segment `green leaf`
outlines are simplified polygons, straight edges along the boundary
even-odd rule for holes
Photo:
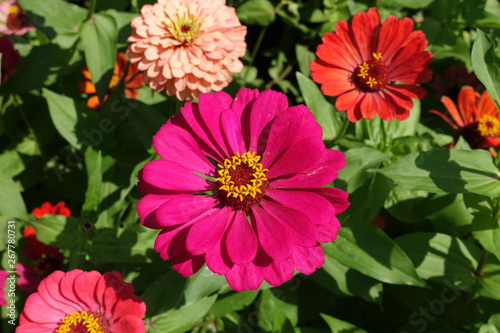
[[[383,153],[376,149],[364,146],[366,147],[352,148],[345,152],[346,157],[345,160],[347,166],[338,171],[338,176],[337,183],[345,183],[346,186],[342,186],[347,192],[351,193],[361,186],[374,175],[366,172],[368,169],[377,168],[379,167],[381,163],[390,159],[390,155]]]
[[[309,66],[310,62],[316,59],[316,57],[315,53],[311,51],[305,46],[300,44],[296,44],[295,49],[298,64],[300,71],[304,76],[309,77],[311,72],[309,68]]]
[[[320,314],[322,318],[323,318],[330,328],[331,333],[367,333],[366,331],[352,324],[336,318],[329,316],[325,314]]]
[[[481,82],[483,83],[492,99],[496,102],[497,107],[500,107],[500,57],[495,49],[495,45],[489,36],[479,29],[476,29],[477,37],[473,45],[471,57],[474,72]]]
[[[341,263],[358,271],[385,283],[420,286],[426,285],[418,276],[412,263],[404,251],[382,231],[377,228],[369,225],[358,227],[342,227],[339,231],[337,238],[334,242],[323,244],[325,254],[337,260]]]
[[[306,104],[313,113],[317,121],[321,126],[323,130],[323,140],[332,140],[336,138],[343,124],[337,112],[334,108],[332,104],[328,102],[316,84],[300,72],[296,72],[296,76],[298,83]]]
[[[73,99],[69,97],[58,94],[43,87],[43,94],[48,104],[50,115],[55,126],[61,136],[66,139],[66,141],[76,148],[80,148],[80,144],[77,135],[78,112],[77,111]]]
[[[284,295],[279,293],[282,291],[278,289],[274,290],[266,289],[268,290],[262,290],[259,300],[258,317],[258,322],[260,327],[269,332],[279,332],[283,331],[283,326],[287,324],[287,320],[295,326],[298,321],[298,306],[289,302],[290,300]]]
[[[88,184],[85,196],[85,201],[82,207],[82,219],[89,219],[95,223],[97,219],[97,214],[101,200],[100,193],[101,193],[102,177],[102,159],[100,151],[95,151],[92,147],[88,147],[85,152],[85,162],[88,179]]]
[[[494,264],[485,264],[481,271],[481,276],[476,287],[476,291],[478,295],[493,299],[500,301],[500,293],[498,292],[500,289],[500,265]]]
[[[380,303],[382,300],[381,295],[383,288],[382,283],[342,264],[328,255],[325,255],[325,262],[321,269],[311,276],[312,279],[326,289],[336,294],[341,295],[355,296],[360,297],[368,302],[375,303]]]
[[[225,297],[220,297],[214,304],[210,310],[209,314],[219,318],[224,316],[232,312],[241,310],[251,304],[255,299],[260,292],[257,290],[244,290],[246,291],[232,293]]]
[[[500,198],[493,198],[471,194],[467,194],[465,197],[465,202],[473,217],[471,229],[474,237],[488,252],[492,253],[500,260]]]
[[[420,122],[421,108],[421,104],[419,99],[412,99],[413,105],[412,109],[410,110],[410,114],[407,119],[403,120],[394,119],[388,122],[383,122],[384,128],[385,128],[386,136],[391,139],[414,136],[416,132],[417,127]]]
[[[450,284],[461,290],[471,291],[475,282],[472,272],[476,269],[480,252],[479,248],[471,242],[464,241],[459,238],[440,233],[421,232],[417,233],[405,234],[394,241],[405,251],[412,261],[416,268],[419,276],[427,280],[432,280],[442,284],[445,283]]]
[[[222,287],[227,285],[225,278],[222,276],[214,273],[208,269],[209,268],[205,266],[194,275],[188,278],[188,282],[186,286],[184,294],[185,300],[185,304],[187,305],[192,303],[219,290]]]
[[[84,237],[79,228],[79,222],[77,219],[60,215],[52,215],[48,214],[43,216],[41,219],[37,219],[33,222],[31,224],[37,232],[37,239],[42,242],[56,247],[62,249],[67,249],[73,251],[80,250],[83,246]]]
[[[263,26],[267,26],[274,22],[275,18],[275,9],[273,5],[270,1],[266,0],[247,0],[237,7],[236,10],[238,16],[241,21],[246,24],[257,24]]]
[[[156,333],[182,333],[188,331],[196,324],[202,320],[202,319],[217,299],[217,295],[203,298],[194,303],[176,310],[162,314],[156,317],[152,318],[152,326],[149,332]]]
[[[113,73],[113,70],[117,55],[117,46],[118,33],[116,23],[113,17],[107,14],[102,13],[100,14],[94,14],[90,19],[83,23],[80,32],[81,41],[85,55],[86,64],[90,72],[92,83],[95,85],[98,97],[102,101],[108,90],[109,83]]]
[[[491,315],[487,323],[482,325],[479,329],[478,333],[500,333],[500,314],[499,313]]]
[[[500,175],[499,171],[492,161],[491,154],[484,150],[443,150],[411,153],[380,169],[374,170],[374,172],[379,172],[391,179],[404,188],[411,190],[421,190],[436,193],[465,193],[469,192],[492,196],[500,196]]]
[[[388,210],[391,215],[404,222],[409,223],[417,223],[424,222],[425,220],[418,210],[415,208],[417,204],[423,201],[428,195],[428,193],[424,191],[411,191],[404,189],[397,185],[395,185],[392,189],[384,203],[384,207]]]
[[[183,289],[187,280],[174,270],[170,270],[167,272],[158,276],[152,281],[150,283],[147,288],[140,296],[143,301],[147,304],[147,311],[146,316],[149,317],[169,311],[170,313],[182,297]],[[168,285],[168,289],[164,287]]]
[[[20,193],[19,186],[14,182],[12,178],[8,176],[3,173],[0,173],[0,216],[5,216],[9,218],[15,218],[19,219],[27,217],[27,210],[23,198]]]
[[[45,1],[33,0],[19,0],[20,5],[26,12],[31,21],[35,24],[37,28],[41,30],[55,43],[66,49],[70,48],[74,44],[78,37],[79,26],[83,22],[87,15],[87,10],[74,4],[61,0],[49,0]]]

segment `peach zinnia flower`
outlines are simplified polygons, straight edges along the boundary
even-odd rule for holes
[[[347,110],[348,120],[355,122],[362,118],[371,119],[377,114],[383,119],[388,121],[394,119],[405,120],[409,115],[409,111],[413,106],[412,98],[423,98],[426,93],[424,89],[413,84],[425,83],[431,79],[432,71],[426,67],[432,58],[432,54],[424,50],[428,43],[423,31],[412,31],[415,23],[409,18],[399,19],[391,14],[382,25],[378,9],[372,8],[354,15],[351,26],[344,19],[336,23],[335,33],[327,32],[322,39],[323,43],[318,46],[316,53],[319,59],[313,61],[310,65],[312,72],[311,76],[314,81],[322,85],[321,89],[324,94],[330,96],[338,96],[335,105],[338,110]]]
[[[220,91],[232,81],[231,73],[241,72],[243,65],[238,58],[243,56],[246,51],[246,44],[244,39],[246,34],[246,27],[241,25],[233,8],[225,6],[225,0],[213,0],[209,1],[201,0],[160,0],[155,5],[143,5],[140,16],[132,20],[132,34],[128,40],[131,44],[128,51],[132,63],[136,63],[140,71],[144,71],[144,79],[153,90],[160,91],[164,89],[169,96],[176,95],[179,100],[186,100],[197,98],[200,94],[212,91]]]
[[[0,34],[11,35],[24,35],[28,31],[34,28],[28,19],[25,12],[21,8],[16,0],[10,0],[6,1],[0,1]]]
[[[485,90],[481,95],[469,86],[464,86],[461,90],[458,96],[458,109],[454,102],[447,96],[443,96],[441,100],[451,117],[451,118],[439,111],[433,110],[429,111],[438,115],[452,127],[457,131],[455,142],[459,136],[463,137],[473,149],[483,149],[490,150],[493,156],[497,157],[497,153],[492,146],[500,146],[500,112],[493,100]]]
[[[69,333],[83,332],[104,333],[127,333],[131,332],[138,333],[145,332],[143,318],[146,308],[145,304],[139,297],[134,294],[133,285],[124,282],[120,272],[109,272],[102,274],[96,271],[87,272],[77,269],[68,272],[56,271],[41,282],[36,293],[30,295],[26,301],[24,308],[20,316],[20,323],[15,333],[44,332]]]
[[[101,107],[103,103],[107,100],[108,96],[118,85],[121,79],[125,76],[125,87],[124,92],[127,97],[134,100],[137,97],[138,93],[137,89],[144,85],[142,74],[138,72],[137,67],[131,63],[129,64],[125,54],[120,51],[117,55],[117,59],[114,68],[112,76],[108,86],[108,94],[104,96],[103,102],[100,101],[97,95],[92,95],[96,93],[96,89],[94,85],[91,81],[90,71],[85,67],[82,72],[86,80],[79,82],[78,89],[87,94],[92,94],[87,101],[87,107],[94,109]]]

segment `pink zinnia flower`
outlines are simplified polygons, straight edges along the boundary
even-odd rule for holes
[[[120,272],[107,272],[102,275],[96,271],[87,272],[76,269],[69,272],[56,271],[42,281],[36,293],[30,295],[26,301],[24,308],[20,316],[20,324],[17,328],[16,333],[41,332],[48,332],[67,333],[74,332],[127,333],[132,332],[136,333],[145,332],[144,323],[142,319],[145,313],[146,307],[144,302],[134,294],[133,285],[124,282]],[[92,326],[92,330],[87,328]]]
[[[225,277],[232,288],[238,291],[258,288],[264,279],[274,287],[292,278],[295,269],[309,275],[324,264],[324,255],[320,242],[330,242],[336,238],[340,224],[336,216],[348,207],[347,192],[323,186],[333,181],[345,163],[343,152],[324,148],[321,128],[308,108],[302,105],[290,107],[284,94],[269,90],[260,93],[256,90],[242,89],[232,98],[225,92],[201,95],[198,104],[189,102],[161,128],[153,138],[153,144],[161,159],[149,162],[140,172],[139,190],[144,194],[137,207],[142,225],[162,230],[155,242],[155,249],[164,260],[172,260],[174,268],[184,276],[193,275],[206,262],[209,269]]]
[[[414,23],[410,18],[399,19],[391,14],[382,25],[378,9],[371,8],[366,12],[361,12],[354,15],[351,26],[344,20],[337,22],[334,33],[328,31],[322,38],[323,44],[319,45],[316,52],[319,59],[313,61],[310,65],[312,72],[311,76],[314,81],[322,85],[321,89],[324,94],[330,96],[338,96],[335,105],[338,110],[347,110],[347,118],[354,122],[362,118],[371,119],[377,114],[383,119],[388,121],[394,119],[405,120],[409,115],[409,111],[413,106],[412,98],[422,99],[426,93],[424,89],[415,85],[429,81],[433,73],[427,67],[432,58],[432,54],[424,50],[428,43],[422,31],[413,31]]]
[[[5,1],[0,1],[0,34],[11,35],[24,35],[28,31],[34,28],[34,27],[29,20],[25,12],[21,8],[16,0],[9,0]]]
[[[131,44],[128,51],[131,62],[137,64],[139,70],[144,71],[144,80],[153,90],[160,91],[164,89],[169,96],[176,95],[179,100],[188,100],[192,98],[197,98],[200,94],[212,91],[220,91],[232,81],[231,73],[241,72],[243,65],[239,59],[246,53],[246,45],[245,41],[246,27],[241,25],[233,8],[225,6],[225,0],[213,0],[209,1],[201,0],[160,0],[155,5],[144,5],[141,10],[141,15],[132,20],[132,34],[128,40]]]
[[[2,56],[1,63],[1,84],[3,85],[8,81],[9,77],[13,75],[17,70],[18,65],[20,57],[19,52],[15,49],[13,44],[8,36],[2,36],[0,39],[0,52]]]
[[[7,305],[7,301],[5,297],[6,295],[6,291],[5,291],[7,283],[6,280],[8,276],[8,274],[6,271],[2,270],[0,270],[0,306],[5,306]]]

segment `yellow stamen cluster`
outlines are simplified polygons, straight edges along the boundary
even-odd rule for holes
[[[112,76],[110,81],[109,86],[110,89],[114,89],[119,83],[120,79],[121,78],[117,75],[112,74],[114,75]]]
[[[85,311],[78,312],[68,315],[62,319],[62,323],[55,332],[58,333],[69,333],[73,327],[77,325],[81,325],[86,328],[88,333],[104,333],[100,324],[99,319],[92,314],[90,314]]]
[[[20,12],[21,11],[19,6],[15,5],[11,5],[9,9],[9,14],[14,16],[18,16]]]
[[[491,115],[484,115],[479,119],[478,128],[478,129],[482,136],[487,136],[491,137],[498,136],[500,135],[500,123],[499,119]]]
[[[232,156],[231,159],[225,159],[223,165],[218,164],[219,169],[218,173],[220,177],[214,180],[221,183],[219,190],[227,191],[227,197],[233,196],[234,198],[238,198],[241,202],[248,196],[255,198],[258,193],[262,193],[260,188],[267,179],[265,173],[269,170],[263,168],[263,165],[259,161],[261,157],[253,153],[247,152],[242,155],[238,152],[236,156]],[[245,166],[251,170],[252,175],[252,179],[249,179],[249,183],[237,185],[233,178],[232,173],[236,171],[238,167],[242,167]]]
[[[360,72],[356,75],[367,81],[365,83],[369,85],[370,88],[375,88],[373,87],[380,83],[374,78],[369,75],[370,66],[365,60],[362,64],[358,66]],[[381,60],[382,58],[382,53],[378,53],[372,52],[372,57],[377,61]]]
[[[198,19],[200,19],[196,16],[188,14],[184,17],[179,18],[176,20],[165,20],[164,24],[171,34],[166,37],[171,37],[176,39],[180,42],[188,45],[191,44],[192,40],[197,36],[199,28]]]

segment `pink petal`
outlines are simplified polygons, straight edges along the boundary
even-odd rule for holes
[[[254,260],[258,246],[258,241],[254,231],[250,225],[244,212],[239,211],[234,215],[234,219],[228,231],[225,243],[228,255],[232,262],[238,265],[246,264]]]
[[[255,290],[259,288],[263,280],[264,268],[257,266],[252,263],[240,266],[236,265],[225,275],[228,283],[230,287],[236,291],[240,292],[246,290],[246,289]]]
[[[205,262],[204,255],[200,255],[196,256],[191,256],[187,259],[180,259],[174,258],[172,261],[172,267],[183,276],[186,277],[190,276],[194,274],[202,267]]]
[[[227,273],[233,266],[232,262],[228,255],[226,247],[224,248],[221,247],[221,242],[225,241],[224,236],[219,242],[215,244],[213,248],[208,251],[205,256],[206,262],[209,269],[214,272],[218,274],[223,275]]]
[[[267,173],[267,178],[272,179],[280,176],[293,174],[301,172],[315,164],[321,157],[325,149],[324,144],[320,137],[307,137],[292,144],[282,155],[270,169]]]
[[[42,333],[53,332],[57,329],[59,325],[58,326],[55,322],[53,323],[44,324],[34,323],[25,323],[21,322],[20,321],[21,325],[17,327],[15,332],[18,333]]]
[[[254,101],[257,97],[259,93],[258,89],[253,89],[253,90],[246,88],[241,88],[237,93],[232,103],[230,108],[237,113],[240,118],[244,112],[248,114],[249,113]]]
[[[323,188],[309,189],[309,191],[313,191],[323,196],[331,203],[335,210],[335,214],[339,214],[343,212],[348,208],[350,204],[347,200],[348,196],[348,193],[342,190],[334,188],[328,187],[321,187]]]
[[[183,225],[178,227],[172,227],[163,229],[157,237],[154,246],[154,250],[159,253],[161,258],[164,260],[169,260],[178,257],[183,257],[187,255],[190,255],[186,248],[186,239],[191,225]]]
[[[128,332],[141,333],[146,332],[144,322],[140,317],[130,315],[128,316],[120,317],[117,321],[113,322],[110,327],[113,332]]]
[[[23,310],[23,314],[29,321],[44,324],[58,323],[62,319],[68,314],[76,310],[71,308],[66,308],[64,304],[61,304],[57,307],[56,303],[52,302],[51,301],[51,305],[41,298],[40,292],[29,295]],[[40,309],[44,309],[44,311],[40,311]]]
[[[79,287],[75,289],[75,294],[81,301],[88,310],[95,312],[99,309],[99,304],[97,298],[95,298],[93,291],[97,283],[102,276],[99,272],[95,271],[87,272],[85,274],[80,274],[75,277],[74,284]]]
[[[322,247],[319,245],[311,248],[301,247],[295,247],[292,256],[295,265],[295,269],[305,274],[309,274],[313,273],[316,269],[321,267],[324,263],[324,255]]]
[[[173,161],[181,161],[184,166],[190,170],[203,174],[208,174],[215,169],[202,151],[198,142],[193,137],[186,128],[187,124],[182,114],[176,114],[165,125],[164,124],[153,138],[153,145],[159,156],[163,159]]]
[[[291,232],[290,234],[292,243],[302,246],[315,246],[317,242],[318,234],[317,228],[315,222],[307,215],[299,211],[267,200],[262,200],[261,205],[268,214],[273,217],[283,225],[289,227]],[[274,259],[281,260],[276,258]]]
[[[174,226],[188,222],[196,218],[215,206],[219,200],[212,196],[200,195],[175,195],[167,201],[162,204],[156,211],[155,215],[158,222],[162,227]]]
[[[307,191],[274,190],[267,190],[265,194],[280,204],[289,208],[293,208],[301,212],[306,213],[315,224],[322,224],[329,223],[335,215],[335,211],[326,198],[316,193]]]
[[[282,261],[286,259],[291,255],[292,249],[292,240],[291,231],[283,226],[277,219],[271,216],[264,210],[258,206],[253,206],[251,211],[252,211],[251,219],[258,238],[261,245],[264,250],[271,258]]]
[[[241,129],[240,119],[238,115],[235,111],[229,109],[225,109],[221,114],[221,128],[228,152],[230,156],[235,156],[237,152],[244,154],[245,150]]]
[[[288,258],[287,260],[283,261],[274,261],[268,266],[264,268],[265,279],[270,285],[274,286],[278,286],[289,280],[293,277],[294,273],[294,262],[292,258]]]
[[[156,217],[155,211],[163,204],[168,201],[171,200],[173,195],[164,195],[152,194],[148,194],[140,199],[138,203],[136,208],[142,225],[155,229],[162,229],[163,227],[158,221]]]
[[[338,219],[334,216],[331,221],[327,224],[323,224],[318,226],[318,242],[327,243],[335,240],[338,234],[338,230],[340,229],[341,225]]]
[[[197,175],[179,163],[177,162],[161,160],[155,160],[147,163],[144,167],[142,176],[144,181],[157,187],[171,191],[190,193],[196,193],[203,192],[209,189],[209,185],[207,180]]]
[[[231,209],[227,207],[224,207],[216,210],[213,214],[207,215],[199,219],[194,223],[189,232],[186,239],[186,247],[192,255],[198,255],[206,253],[209,250],[220,240],[230,220],[234,214]]]

